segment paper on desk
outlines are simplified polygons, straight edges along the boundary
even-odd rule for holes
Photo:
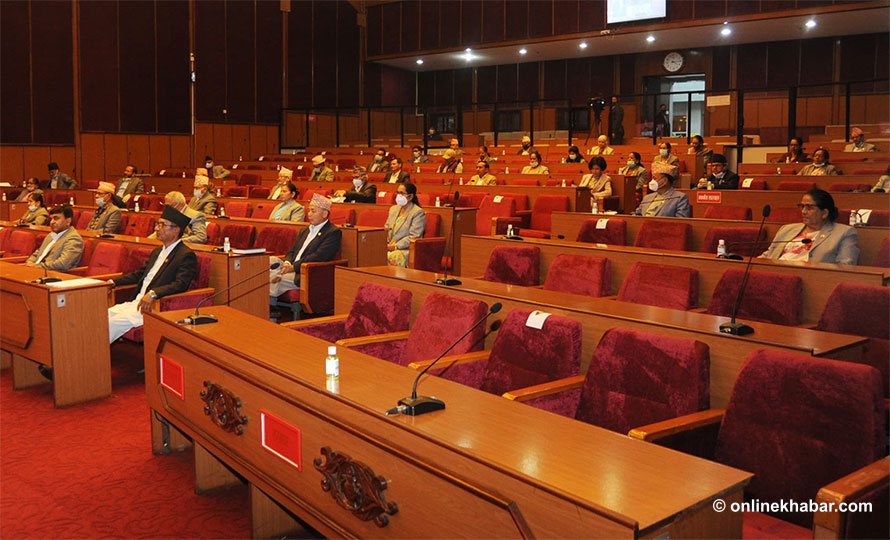
[[[77,278],[79,279],[63,280],[63,281],[47,283],[47,287],[60,288],[71,288],[89,285],[92,285],[105,283],[105,281],[88,278]]]
[[[753,183],[754,178],[745,178],[742,183],[742,186],[745,188],[750,188],[752,181]]]
[[[537,329],[541,330],[543,326],[546,319],[552,314],[536,310],[529,314],[529,316],[526,322],[526,326]]]
[[[501,203],[503,196],[499,195],[493,197],[493,202],[496,203]]]
[[[596,229],[601,230],[605,230],[609,221],[609,219],[598,219],[596,225]]]
[[[872,209],[860,209],[855,211],[858,213],[859,221],[863,224],[867,224],[872,213]]]

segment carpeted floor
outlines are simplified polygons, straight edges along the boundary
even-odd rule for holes
[[[164,456],[154,456],[151,452],[149,418],[142,375],[136,373],[142,362],[133,352],[116,346],[112,351],[113,394],[111,398],[64,409],[54,409],[50,385],[13,392],[11,370],[4,371],[0,377],[0,539],[125,538],[250,538],[247,487],[239,487],[200,497],[195,494],[192,450]]]

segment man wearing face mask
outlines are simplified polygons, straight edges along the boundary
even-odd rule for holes
[[[39,190],[39,183],[38,179],[34,177],[29,177],[26,182],[25,189],[22,191],[20,193],[15,200],[15,202],[25,202],[33,191]]]
[[[353,170],[353,189],[344,192],[345,202],[370,203],[372,204],[376,202],[377,194],[377,189],[376,185],[370,184],[367,180],[366,168],[357,165]]]
[[[50,177],[49,184],[48,183],[49,189],[78,189],[78,183],[68,175],[60,172],[58,164],[54,162],[48,163],[48,169]]]
[[[119,179],[116,188],[115,195],[126,203],[135,194],[141,194],[145,193],[144,183],[142,179],[135,177],[135,167],[132,165],[126,165],[123,177]]]
[[[707,178],[700,179],[696,189],[706,189],[710,183],[714,189],[722,190],[729,189],[738,189],[739,181],[738,175],[728,169],[725,157],[721,154],[714,154],[711,158],[710,163],[711,173]]]
[[[195,175],[193,196],[190,200],[188,206],[193,209],[206,215],[214,215],[217,213],[218,203],[210,188],[209,178],[201,175]]]
[[[205,168],[208,174],[207,173],[208,178],[216,179],[220,179],[227,178],[231,174],[229,170],[226,169],[220,165],[215,165],[212,156],[205,156]]]
[[[293,171],[282,166],[278,173],[278,177],[276,185],[272,189],[268,198],[271,200],[279,200],[281,192],[283,186],[292,181]]]
[[[99,182],[95,200],[97,207],[86,229],[89,231],[95,231],[104,234],[117,234],[120,225],[122,215],[120,209],[111,202],[115,191],[115,186],[111,182]]]
[[[462,160],[455,154],[453,150],[449,148],[443,154],[444,161],[437,169],[437,173],[462,173],[463,171]]]
[[[332,182],[334,179],[334,171],[327,166],[325,157],[322,155],[317,155],[311,159],[312,161],[314,169],[308,180],[311,181]]]
[[[838,171],[834,165],[830,163],[829,151],[824,148],[820,148],[812,153],[812,162],[802,168],[797,174],[803,176],[837,175]]]
[[[402,183],[410,181],[410,174],[402,169],[403,164],[402,159],[398,157],[394,157],[390,162],[390,169],[384,178],[383,183]]]
[[[624,176],[633,176],[637,178],[636,187],[636,191],[641,194],[643,189],[648,183],[648,171],[642,166],[640,153],[635,152],[631,152],[626,161],[626,166],[619,168],[619,175]]]
[[[83,241],[81,237],[72,225],[73,211],[69,205],[55,206],[50,212],[50,226],[52,233],[46,236],[39,248],[32,253],[25,263],[27,266],[44,267],[49,270],[66,271],[78,265],[83,253]]]
[[[668,142],[662,142],[659,146],[659,152],[653,160],[652,167],[649,169],[655,171],[655,164],[664,165],[669,165],[672,169],[671,176],[675,178],[679,178],[679,159],[676,155],[671,153],[671,144]]]
[[[382,148],[378,148],[374,157],[374,158],[367,167],[367,172],[389,172],[390,163],[386,159],[386,151]]]
[[[533,149],[529,154],[529,165],[524,167],[521,172],[521,174],[549,174],[549,168],[541,164],[541,156],[539,152]]]
[[[865,135],[862,129],[855,127],[851,129],[851,144],[846,145],[844,152],[874,152],[877,150],[874,144],[865,142]]]
[[[667,164],[653,164],[653,178],[649,183],[650,193],[643,197],[641,204],[635,211],[635,215],[666,217],[691,217],[691,207],[687,195],[672,189],[675,178],[671,173],[673,169]]]
[[[528,155],[534,150],[531,145],[531,140],[529,136],[523,136],[521,140],[521,147],[517,153],[517,155]]]
[[[421,146],[412,146],[412,156],[411,163],[416,163],[416,164],[429,162],[429,157],[423,154],[423,150]]]

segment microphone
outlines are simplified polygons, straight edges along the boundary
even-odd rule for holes
[[[736,322],[736,318],[742,296],[746,287],[751,265],[754,257],[753,252],[749,257],[733,308],[730,322],[721,324],[719,328],[720,332],[728,334],[740,336],[750,334],[754,332],[753,328],[748,325]],[[771,206],[768,204],[763,207],[762,213],[762,217],[758,231],[755,238],[759,238],[763,228],[766,218],[771,214]]]
[[[43,284],[59,282],[61,279],[57,277],[48,277],[48,266],[44,263],[40,263],[40,265],[44,270],[44,277],[39,279],[35,280],[35,283]]]
[[[399,407],[386,411],[386,415],[400,413],[412,416],[417,416],[445,408],[445,403],[437,398],[425,396],[417,396],[417,387],[421,377],[425,374],[459,343],[481,324],[486,321],[489,316],[498,312],[502,309],[503,304],[499,302],[492,305],[487,313],[474,324],[459,338],[454,342],[431,363],[419,373],[414,382],[411,396],[401,399],[398,403]]]
[[[264,269],[232,285],[210,295],[202,299],[196,306],[194,314],[190,315],[184,319],[177,321],[179,324],[202,325],[200,324],[218,323],[217,317],[211,314],[200,314],[199,309],[204,302],[236,287],[271,270],[277,270],[281,265],[280,261],[270,265],[269,269]]]
[[[794,239],[783,241],[775,241],[767,243],[760,241],[742,241],[729,244],[726,254],[718,257],[733,260],[743,260],[743,256],[731,252],[729,248],[732,248],[747,245],[760,245],[767,247],[776,244],[786,244],[794,241]],[[802,244],[805,245],[812,243],[812,239],[805,238],[798,241]]]

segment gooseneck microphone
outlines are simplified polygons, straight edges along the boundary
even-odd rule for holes
[[[412,416],[416,416],[445,408],[445,402],[434,397],[422,396],[417,396],[417,387],[421,377],[425,374],[459,343],[481,324],[486,321],[489,316],[498,312],[502,309],[503,305],[499,302],[492,305],[487,313],[474,324],[459,338],[455,341],[431,363],[419,373],[414,382],[411,396],[401,399],[398,403],[399,406],[386,412],[387,415],[391,414],[400,413]]]
[[[48,268],[46,263],[41,262],[40,265],[44,270],[44,276],[36,280],[35,279],[35,283],[43,284],[59,282],[61,279],[57,277],[48,277]]]
[[[735,253],[731,253],[731,248],[748,245],[758,245],[766,247],[776,244],[786,244],[795,241],[795,239],[780,241],[774,241],[767,243],[760,241],[746,241],[734,242],[728,245],[726,254],[718,257],[733,260],[743,260],[743,256]],[[805,238],[798,241],[798,242],[805,245],[812,243],[812,239]]]
[[[211,314],[200,314],[199,309],[206,301],[217,296],[269,271],[278,269],[282,263],[277,262],[270,265],[269,269],[264,269],[232,285],[205,297],[196,306],[195,313],[181,320],[176,322],[180,324],[199,325],[203,324],[218,323],[217,317]]]
[[[754,256],[753,251],[749,258],[737,295],[733,308],[730,322],[721,324],[719,328],[720,332],[728,334],[740,336],[750,334],[754,332],[753,327],[736,321],[736,317],[747,282],[751,266]],[[758,231],[755,238],[759,238],[763,228],[766,218],[771,214],[771,206],[768,204],[763,207],[762,213],[762,217]]]

